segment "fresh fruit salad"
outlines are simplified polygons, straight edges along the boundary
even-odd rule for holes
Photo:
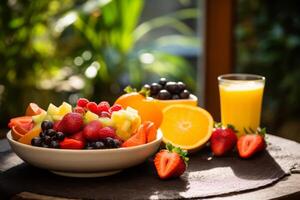
[[[52,104],[49,105],[47,111],[44,110],[34,103],[30,103],[26,110],[25,116],[15,118],[11,119],[9,125],[13,139],[21,143],[44,148],[69,149],[103,149],[135,146],[145,144],[156,139],[157,128],[152,121],[141,121],[141,118],[137,111],[129,106],[125,108],[118,104],[111,106],[108,102],[103,101],[98,104],[90,101],[84,98],[80,98],[74,108],[69,104],[65,102],[58,107]]]

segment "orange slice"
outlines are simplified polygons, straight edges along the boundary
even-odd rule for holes
[[[31,145],[31,142],[32,138],[33,138],[39,135],[42,130],[41,131],[41,126],[42,125],[38,124],[36,126],[31,129],[31,130],[18,140],[21,143]]]
[[[172,145],[181,147],[183,149],[191,151],[195,151],[201,148],[209,139],[212,133],[213,123],[213,119],[211,115],[205,110],[199,107],[187,105],[177,104],[179,105],[173,105],[166,107],[163,111],[163,120],[161,124],[160,128],[163,134],[163,141],[166,143],[171,143]]]

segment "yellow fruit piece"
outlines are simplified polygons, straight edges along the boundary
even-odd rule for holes
[[[47,116],[47,112],[42,112],[41,114],[32,116],[32,120],[33,120],[35,124],[40,123],[43,121],[44,121]]]
[[[84,122],[87,123],[91,122],[92,121],[100,119],[98,118],[100,117],[96,114],[90,111],[87,111],[84,116]]]
[[[50,115],[57,115],[59,111],[59,108],[54,105],[51,103],[50,103],[47,110],[47,114]]]
[[[163,134],[163,140],[166,144],[169,142],[175,146],[179,146],[183,149],[191,151],[195,151],[201,148],[209,139],[212,133],[213,123],[213,119],[211,115],[205,110],[199,107],[187,105],[173,105],[166,107],[163,111],[163,120],[160,128]]]
[[[106,117],[100,117],[99,120],[104,127],[110,126],[108,127],[114,127],[114,123],[110,118]]]
[[[72,106],[69,104],[65,102],[64,102],[58,107],[58,111],[57,115],[63,116],[68,113],[72,112]]]
[[[41,124],[37,124],[36,126],[31,129],[31,130],[18,140],[21,143],[31,145],[31,141],[34,137],[39,136],[40,132],[42,131],[41,128]]]
[[[112,113],[111,119],[114,124],[116,129],[116,133],[121,139],[126,140],[132,136],[137,130],[141,123],[141,117],[139,116],[137,111],[132,108],[128,107],[126,110],[122,110],[115,112]]]

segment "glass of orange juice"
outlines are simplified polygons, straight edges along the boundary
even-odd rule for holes
[[[245,129],[250,130],[256,130],[260,125],[261,107],[262,105],[263,93],[265,82],[265,77],[257,75],[249,74],[226,74],[218,77],[220,97],[221,111],[221,121],[223,125],[232,124],[238,131],[238,136],[245,134]]]

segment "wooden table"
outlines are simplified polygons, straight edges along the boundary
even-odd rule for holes
[[[235,192],[227,194],[216,196],[211,196],[203,199],[212,199],[216,200],[223,199],[282,199],[300,199],[300,168],[299,170],[300,160],[300,144],[281,138],[275,136],[269,135],[269,137],[273,142],[280,143],[281,146],[290,149],[294,154],[296,163],[299,165],[295,167],[290,175],[286,176],[275,183],[271,185],[248,191],[240,192]],[[3,167],[11,167],[19,164],[23,161],[12,159],[12,156],[4,156],[3,152],[8,151],[9,147],[6,140],[1,140],[0,143],[0,160],[1,163],[0,168],[0,194],[1,192],[1,184],[6,184],[1,181],[1,176],[3,172]],[[67,199],[70,197],[63,195],[65,198],[61,197],[58,195],[51,196],[47,195],[39,194],[33,191],[29,192],[25,190],[26,191],[20,191],[14,194],[14,199]],[[80,199],[81,197],[77,197]],[[13,153],[10,154],[13,155]],[[93,181],[93,179],[90,180]]]

